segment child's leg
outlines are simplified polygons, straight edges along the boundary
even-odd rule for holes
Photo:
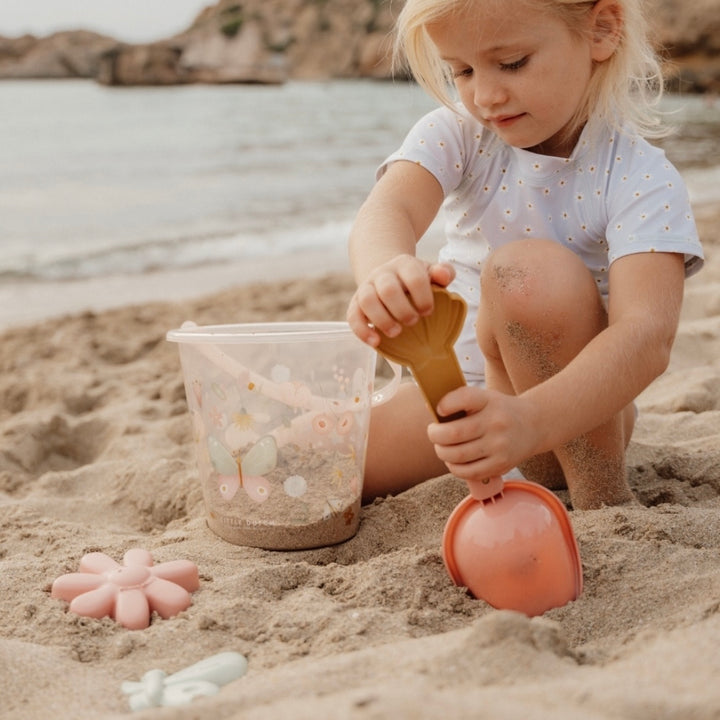
[[[434,420],[418,387],[411,382],[400,384],[397,395],[386,403],[372,409],[363,490],[363,500],[368,501],[376,497],[401,492],[425,480],[448,472],[443,462],[438,459],[433,446],[427,436],[427,426]]]
[[[478,319],[478,340],[486,358],[487,387],[516,395],[552,376],[569,363],[592,338],[607,327],[607,314],[592,276],[575,254],[553,241],[533,240],[514,242],[500,248],[488,258],[482,272],[482,301]],[[574,508],[583,509],[630,502],[633,497],[626,480],[625,453],[634,418],[633,408],[629,407],[602,425],[554,450],[555,460],[548,454],[529,459],[521,467],[530,479],[557,489],[561,477],[557,466],[562,470]]]

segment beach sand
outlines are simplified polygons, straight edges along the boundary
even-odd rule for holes
[[[274,552],[227,544],[207,529],[176,345],[165,342],[165,333],[190,318],[199,323],[342,318],[353,284],[345,274],[238,287],[205,298],[82,313],[4,330],[0,345],[0,717],[30,720],[126,717],[130,711],[120,686],[157,667],[171,673],[216,653],[232,650],[246,655],[250,670],[214,697],[198,699],[186,707],[140,711],[136,718],[361,718],[672,719],[720,718],[720,275],[719,208],[705,208],[697,214],[708,259],[703,273],[688,281],[682,322],[669,371],[641,396],[639,423],[628,455],[629,475],[640,506],[570,513],[582,554],[585,588],[579,600],[534,619],[493,609],[451,584],[440,557],[441,534],[448,515],[466,493],[462,482],[447,475],[363,508],[358,535],[341,545],[306,551]],[[66,603],[49,596],[52,580],[76,569],[83,554],[99,550],[118,560],[134,546],[149,549],[157,563],[182,558],[198,563],[201,582],[189,608],[173,619],[154,618],[148,629],[131,631],[108,619],[87,619],[68,612]]]

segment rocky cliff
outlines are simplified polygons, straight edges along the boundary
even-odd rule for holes
[[[257,82],[282,82],[287,79],[320,79],[358,77],[390,78],[390,38],[395,15],[403,4],[398,0],[222,0],[202,11],[188,30],[174,37],[146,45],[130,45],[88,32],[58,33],[46,38],[26,37],[10,39],[0,37],[0,78],[61,77],[90,77],[106,84],[151,84]],[[720,92],[720,0],[647,0],[653,18],[656,43],[667,59],[666,75],[673,90]]]
[[[27,35],[17,38],[0,37],[0,79],[13,78],[19,79],[44,78],[95,77],[99,70],[101,57],[109,50],[117,45],[117,41],[112,38],[84,31],[58,33],[39,39],[31,35]]]
[[[652,11],[656,43],[668,60],[665,71],[669,87],[687,92],[704,92],[720,93],[720,0],[646,0]]]

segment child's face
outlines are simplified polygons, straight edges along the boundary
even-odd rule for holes
[[[474,117],[510,145],[550,155],[569,156],[577,139],[577,132],[568,137],[564,133],[584,97],[590,79],[593,58],[591,41],[572,33],[563,21],[521,0],[507,0],[501,3],[477,3],[472,7],[426,27],[442,58],[450,64],[461,101]]]

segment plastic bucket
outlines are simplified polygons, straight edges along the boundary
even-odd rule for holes
[[[373,392],[377,354],[354,335],[346,322],[294,322],[282,323],[199,326],[189,322],[167,334],[167,340],[178,343],[187,400],[193,424],[197,460],[209,527],[220,537],[232,543],[271,549],[299,549],[335,544],[354,536],[359,524],[362,487],[371,407],[392,397],[400,380],[400,366],[392,365],[394,377],[381,391]]]

